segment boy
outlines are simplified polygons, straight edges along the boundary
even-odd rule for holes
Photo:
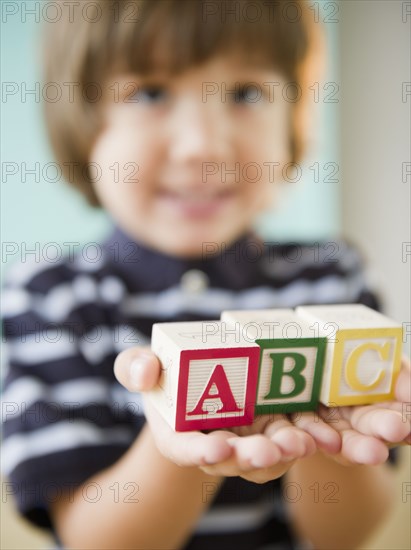
[[[155,321],[216,319],[222,309],[288,306],[317,302],[359,302],[378,305],[363,283],[356,253],[339,242],[337,262],[308,261],[309,247],[301,247],[305,262],[289,262],[291,246],[264,249],[258,262],[249,261],[245,252],[251,244],[262,247],[250,233],[251,224],[272,195],[273,183],[267,175],[256,182],[237,180],[235,174],[204,176],[204,167],[275,163],[279,173],[287,163],[299,161],[303,148],[303,101],[292,105],[279,93],[273,102],[267,82],[281,89],[290,81],[306,89],[310,63],[316,51],[317,35],[305,3],[295,3],[302,17],[292,20],[267,2],[254,2],[262,11],[257,22],[241,15],[248,4],[240,1],[242,12],[231,19],[209,10],[223,3],[151,0],[139,3],[96,1],[96,22],[88,18],[54,24],[47,39],[46,81],[75,82],[74,101],[45,106],[53,147],[70,180],[96,205],[104,206],[117,226],[94,262],[80,256],[30,274],[10,271],[8,292],[14,304],[6,314],[5,334],[10,344],[10,367],[5,386],[5,401],[26,404],[5,421],[3,467],[14,484],[21,512],[35,523],[52,528],[64,546],[72,548],[293,548],[296,535],[320,548],[351,548],[359,544],[388,510],[390,502],[390,471],[385,464],[389,445],[409,441],[409,427],[401,417],[401,402],[408,402],[409,372],[405,366],[397,387],[397,402],[338,410],[335,418],[326,410],[289,417],[260,417],[252,426],[230,431],[174,434],[146,403],[144,418],[140,400],[121,390],[113,375],[130,391],[146,391],[156,384],[161,366],[145,345]],[[331,482],[335,495],[333,507],[324,499],[313,506],[310,488],[315,482],[322,488]],[[303,491],[285,510],[281,493],[287,485]],[[204,97],[204,82],[232,91],[226,96]],[[87,95],[97,83],[104,94],[97,102]],[[203,245],[215,244],[218,252],[205,258]],[[256,102],[250,85],[266,93]],[[50,322],[58,339],[49,334]]]

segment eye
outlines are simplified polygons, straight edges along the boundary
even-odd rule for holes
[[[260,88],[257,84],[253,83],[249,83],[247,84],[241,84],[240,86],[236,86],[236,92],[234,98],[235,103],[251,103],[251,104],[259,102],[261,99],[263,94]]]
[[[167,100],[169,95],[167,91],[164,87],[156,85],[148,85],[139,87],[137,91],[133,95],[134,100],[138,102],[142,102],[151,103],[155,104],[163,102]]]

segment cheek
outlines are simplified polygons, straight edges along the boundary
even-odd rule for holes
[[[120,179],[114,178],[114,174],[122,173],[126,182],[138,179],[136,173],[143,175],[150,173],[151,168],[157,164],[154,158],[156,152],[150,132],[141,132],[142,125],[131,121],[125,122],[122,117],[120,120],[110,123],[106,129],[98,138],[91,152],[91,160],[98,163],[101,167],[105,177],[107,180]]]
[[[259,213],[273,206],[278,188],[281,184],[283,180],[282,174],[285,166],[289,161],[289,151],[285,138],[277,139],[277,134],[271,131],[269,140],[267,131],[267,140],[262,147],[250,149],[243,164],[242,181],[243,188],[242,199],[244,209],[251,213]]]
[[[96,164],[100,178],[92,183],[96,192],[106,207],[117,204],[123,204],[129,201],[133,202],[142,199],[146,187],[141,184],[149,177],[150,171],[147,165],[150,160],[149,155],[145,156],[146,160],[143,164],[140,159],[144,157],[137,141],[123,132],[119,133],[112,130],[102,134],[96,142],[91,152],[90,161]]]
[[[247,190],[244,196],[245,208],[248,208],[251,212],[258,213],[270,206],[274,197],[274,184],[269,182],[266,175],[262,175],[260,181],[247,184]]]
[[[262,112],[244,131],[244,137],[241,147],[241,154],[243,161],[243,165],[250,166],[249,171],[251,180],[255,172],[251,165],[256,164],[261,172],[261,180],[268,179],[272,182],[278,180],[284,165],[289,162],[290,156],[290,132],[289,111],[282,109],[275,109],[274,108]]]

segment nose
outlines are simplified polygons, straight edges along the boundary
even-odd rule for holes
[[[233,153],[232,130],[229,118],[224,111],[224,104],[216,102],[204,103],[199,97],[184,97],[175,108],[170,121],[169,160],[177,165],[197,165],[203,162],[211,161],[215,162],[231,160]]]

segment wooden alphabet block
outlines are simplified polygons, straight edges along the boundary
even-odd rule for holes
[[[163,370],[158,387],[147,395],[173,429],[178,431],[212,429],[251,424],[254,419],[255,394],[258,374],[259,346],[249,342],[233,332],[226,334],[220,321],[206,321],[202,322],[168,323],[154,324],[152,334],[152,350],[159,358],[163,366]]]
[[[296,313],[307,320],[320,336],[326,336],[328,340],[322,389],[320,399],[325,405],[334,406],[366,404],[393,399],[396,379],[400,369],[402,340],[402,329],[400,324],[363,305],[331,305],[327,306],[306,306],[297,308]]]
[[[240,326],[242,330],[242,336],[248,338],[251,331],[256,335],[255,342],[261,347],[258,385],[256,397],[256,413],[260,414],[279,413],[288,413],[296,411],[315,410],[318,404],[321,385],[326,343],[326,337],[315,337],[307,322],[290,309],[237,311],[227,311],[222,313],[221,320],[233,326]]]

